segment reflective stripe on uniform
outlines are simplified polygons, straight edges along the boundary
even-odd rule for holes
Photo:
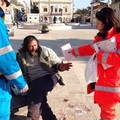
[[[78,48],[74,48],[74,49],[76,56],[79,56],[79,53]]]
[[[120,87],[112,87],[100,86],[96,85],[95,87],[95,91],[96,90],[107,92],[111,92],[116,93],[120,92]]]
[[[96,44],[96,43],[92,44],[89,44],[91,47],[92,48],[96,50],[97,45]]]
[[[102,59],[102,63],[107,64],[107,61],[108,53],[104,53]]]
[[[2,55],[12,51],[14,50],[12,49],[11,45],[8,45],[8,46],[1,48],[0,49],[0,55]]]
[[[90,46],[94,49],[95,49],[96,53],[100,52],[99,51],[98,47],[96,43],[94,43],[94,44]]]
[[[19,71],[18,71],[13,74],[6,76],[5,77],[9,80],[15,79],[22,75],[22,73],[20,69]]]

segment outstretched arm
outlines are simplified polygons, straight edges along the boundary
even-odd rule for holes
[[[13,50],[13,49],[10,44],[8,39],[9,39],[6,33],[7,31],[5,33],[5,26],[0,26],[1,33],[0,36],[0,72],[5,76],[7,80],[11,81],[13,85],[15,85],[18,89],[22,90],[19,92],[24,92],[28,90],[28,87],[23,77],[22,73],[18,64],[16,60],[16,56]]]
[[[88,56],[92,55],[95,51],[95,50],[92,44],[89,44],[81,46],[73,48],[72,48],[71,52],[74,57],[81,56]]]
[[[60,71],[64,71],[67,70],[67,71],[72,67],[72,63],[63,63],[63,62],[59,64],[59,67]]]

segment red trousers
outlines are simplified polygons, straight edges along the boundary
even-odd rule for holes
[[[106,120],[116,120],[117,116],[117,103],[108,103],[110,104],[106,103],[104,104],[99,104],[99,105],[101,109],[101,115],[100,113],[101,119]]]

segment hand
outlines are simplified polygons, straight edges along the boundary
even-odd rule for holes
[[[20,93],[24,93],[28,91],[28,85],[26,85],[21,91],[20,89]]]
[[[72,63],[64,63],[62,62],[59,67],[60,67],[60,71],[64,71],[67,70],[67,71],[72,67]]]

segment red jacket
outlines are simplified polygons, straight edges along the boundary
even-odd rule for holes
[[[120,33],[116,33],[114,28],[112,28],[109,32],[108,30],[108,34],[106,38],[107,39],[108,39],[114,36],[116,41],[117,52],[116,53],[110,52],[106,54],[106,52],[100,51],[98,52],[97,56],[98,66],[97,71],[98,75],[98,79],[95,86],[94,102],[99,104],[103,103],[112,102],[120,102]],[[73,54],[81,56],[85,56],[92,55],[95,51],[93,46],[89,44],[87,45],[81,46],[76,49],[73,49]],[[113,66],[107,69],[104,69],[102,64],[103,62],[103,56],[106,63],[106,64],[111,65]],[[95,43],[102,40],[103,39],[95,35],[95,40],[92,42]]]

